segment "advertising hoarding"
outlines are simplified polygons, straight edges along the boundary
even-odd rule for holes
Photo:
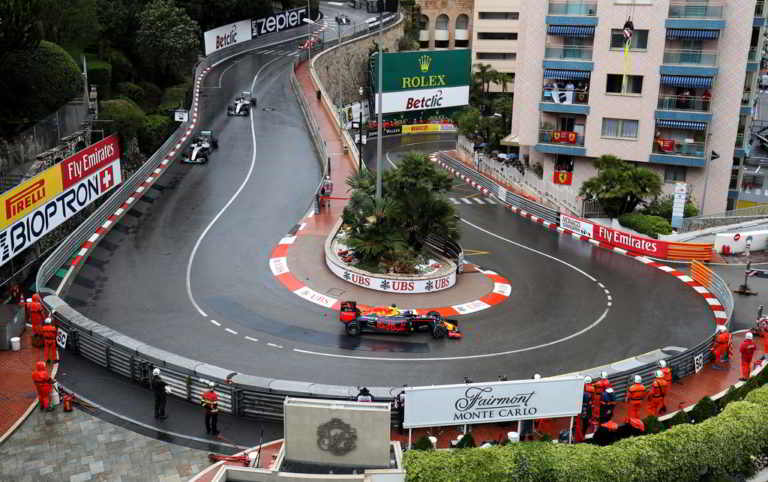
[[[418,111],[466,105],[469,103],[469,86],[468,86],[435,89],[415,90],[382,93],[383,114],[401,112]],[[376,95],[376,110],[379,111],[378,98]]]
[[[209,55],[215,52],[252,39],[251,20],[243,20],[219,27],[205,32],[204,36],[205,56]]]
[[[529,419],[552,418],[576,416],[581,412],[582,404],[583,379],[575,377],[563,377],[565,378],[467,384],[405,388],[405,401],[404,428],[410,428],[502,422]]]
[[[308,17],[307,7],[300,7],[276,13],[270,16],[251,20],[251,32],[252,38],[256,38],[265,35],[278,32],[299,26],[303,24],[303,19]]]
[[[452,87],[467,86],[471,85],[471,52],[467,48],[457,50],[420,51],[410,52],[384,53],[382,61],[383,65],[383,92],[394,92],[415,89],[448,88]],[[378,78],[376,71],[378,64],[375,57],[372,59],[374,87],[378,90]]]
[[[380,277],[370,274],[362,274],[351,271],[342,266],[337,265],[329,256],[326,256],[326,264],[331,271],[337,276],[352,284],[373,290],[394,293],[429,293],[448,289],[456,284],[456,272],[454,271],[449,274],[425,279],[397,279]]]
[[[594,225],[594,239],[610,244],[610,245],[649,256],[664,258],[667,256],[667,244],[666,242],[635,235],[627,232],[616,230],[600,225]]]
[[[116,136],[111,136],[90,146],[46,170],[2,196],[0,204],[2,212],[0,230],[0,266],[31,245],[122,182],[119,144]]]
[[[578,234],[587,236],[591,238],[593,237],[593,229],[594,225],[592,223],[580,220],[580,219],[562,214],[560,216],[560,226],[573,232]]]

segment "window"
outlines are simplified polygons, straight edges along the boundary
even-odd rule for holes
[[[442,14],[437,17],[435,29],[438,30],[448,30],[449,18],[446,14]]]
[[[479,12],[479,19],[484,20],[519,20],[519,12]]]
[[[516,53],[507,53],[485,52],[478,52],[475,57],[479,60],[516,60]]]
[[[664,182],[684,182],[686,179],[686,166],[665,166],[664,171]]]
[[[510,32],[478,32],[478,39],[483,40],[518,40],[518,34]]]
[[[466,14],[462,14],[457,17],[456,22],[456,30],[467,30],[468,28],[469,22],[469,18]]]
[[[639,122],[635,120],[619,119],[603,118],[602,130],[601,137],[637,139],[638,134],[638,126]]]
[[[642,94],[643,76],[628,75],[625,83],[624,75],[620,74],[608,74],[607,77],[606,92],[614,94]]]
[[[634,29],[630,46],[630,50],[643,50],[647,49],[648,37],[648,30],[635,30]],[[623,49],[624,47],[623,29],[611,29],[611,42],[610,49]]]

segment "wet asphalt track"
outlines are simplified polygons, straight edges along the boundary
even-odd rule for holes
[[[217,131],[220,146],[206,166],[175,165],[99,246],[67,295],[70,302],[84,314],[127,335],[163,349],[240,372],[270,377],[349,385],[428,384],[458,382],[466,375],[476,380],[493,379],[502,374],[523,379],[535,372],[550,375],[592,367],[665,346],[689,346],[703,339],[712,329],[711,314],[702,298],[670,276],[626,258],[556,234],[516,216],[498,205],[458,199],[479,196],[467,186],[457,184],[451,196],[459,201],[464,248],[481,253],[467,259],[510,278],[513,293],[505,304],[460,319],[466,337],[460,341],[434,341],[428,336],[401,337],[366,335],[356,341],[346,338],[334,312],[308,303],[287,290],[272,277],[267,260],[271,249],[305,213],[321,172],[288,78],[294,44],[268,53],[251,54],[220,66],[206,77],[201,128]],[[427,152],[451,147],[442,137],[385,138],[385,149],[396,163],[400,152],[415,149]],[[225,106],[237,92],[251,88],[260,103],[253,113],[253,131],[249,117],[226,117]],[[190,290],[204,317],[191,303],[186,284],[190,255],[198,245],[190,271]],[[490,353],[517,352],[493,357]]]

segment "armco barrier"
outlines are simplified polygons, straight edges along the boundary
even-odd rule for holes
[[[147,383],[153,368],[160,367],[176,394],[197,404],[208,380],[216,383],[223,411],[239,416],[281,421],[283,400],[287,396],[295,396],[331,399],[350,399],[357,391],[355,387],[316,384],[240,374],[158,349],[121,334],[89,319],[75,310],[56,295],[44,296],[44,303],[49,310],[54,310],[57,323],[68,334],[67,349],[76,353],[99,365],[139,383]],[[37,276],[38,292],[53,293],[46,286],[55,274],[97,229],[136,189],[159,164],[170,149],[177,151],[182,148],[178,141],[187,132],[190,124],[183,124],[144,165],[138,172],[124,183],[106,202],[66,239],[42,265]],[[205,70],[230,57],[290,38],[286,31],[240,45],[205,58],[197,67],[195,79]],[[687,351],[666,353],[668,362],[681,377],[693,372],[695,357],[709,358],[709,348],[712,342],[710,337]],[[630,377],[639,373],[648,383],[655,368],[655,362],[614,373],[609,377],[617,389],[617,396],[622,397]],[[506,196],[506,200],[547,219],[555,219],[555,211],[535,205],[526,199]],[[369,387],[376,401],[389,400],[399,389],[387,387]],[[730,315],[733,304],[732,296],[730,302],[726,299],[720,299]],[[477,180],[489,191],[495,187],[487,181]],[[721,280],[713,282],[712,287],[727,286]],[[730,292],[714,291],[719,298]]]

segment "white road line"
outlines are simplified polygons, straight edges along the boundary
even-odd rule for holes
[[[220,323],[215,320],[212,319],[208,321],[212,322],[211,323],[218,327],[222,326],[221,325]]]
[[[283,348],[281,345],[273,344],[275,343],[268,342],[267,344],[268,346],[280,349]]]
[[[457,205],[462,204],[459,201],[454,198],[450,197],[452,198],[448,198],[453,204]]]
[[[244,338],[250,341],[254,342],[258,342],[259,340],[255,338],[253,338],[249,336],[245,336]]]
[[[227,71],[240,62],[238,59],[237,61],[233,61],[231,64],[221,71],[218,81],[218,87],[216,88],[221,88],[221,82],[222,78]]]
[[[188,261],[186,273],[186,289],[188,297],[194,307],[202,316],[207,317],[207,315],[197,303],[192,293],[191,286],[191,271],[195,256],[204,238],[213,226],[228,208],[237,198],[249,181],[255,168],[256,158],[256,146],[255,125],[254,121],[253,110],[249,110],[249,115],[251,122],[251,129],[253,150],[252,157],[248,172],[242,183],[230,199],[205,228],[196,242],[190,255]],[[256,81],[261,72],[267,67],[279,59],[278,57],[262,66],[255,74],[251,86],[252,92]]]
[[[474,198],[470,198],[472,199],[477,203],[483,205],[486,203],[481,199],[476,197]]]
[[[533,252],[569,267],[586,277],[592,281],[597,283],[597,279],[587,273],[579,268],[565,261],[535,249],[508,239],[485,229],[470,222],[462,218],[461,221],[478,230],[498,239],[526,250]],[[605,289],[605,286],[598,282],[601,287]]]
[[[486,202],[490,203],[488,204],[492,204],[496,205],[497,203],[496,201],[489,197],[485,198],[484,198]]]
[[[607,307],[600,317],[593,323],[579,331],[565,337],[549,342],[534,346],[501,352],[494,353],[449,357],[411,358],[397,358],[375,357],[358,356],[316,352],[294,348],[293,351],[298,353],[335,358],[358,359],[358,360],[395,361],[411,362],[442,361],[461,360],[487,358],[509,355],[531,351],[544,348],[564,342],[577,337],[587,332],[595,327],[603,321],[609,312]]]
[[[472,203],[469,199],[465,198],[460,198],[460,200],[466,204],[472,204]]]
[[[236,331],[229,328],[225,328],[225,332],[226,331],[234,335],[236,335],[239,333],[237,332]]]

